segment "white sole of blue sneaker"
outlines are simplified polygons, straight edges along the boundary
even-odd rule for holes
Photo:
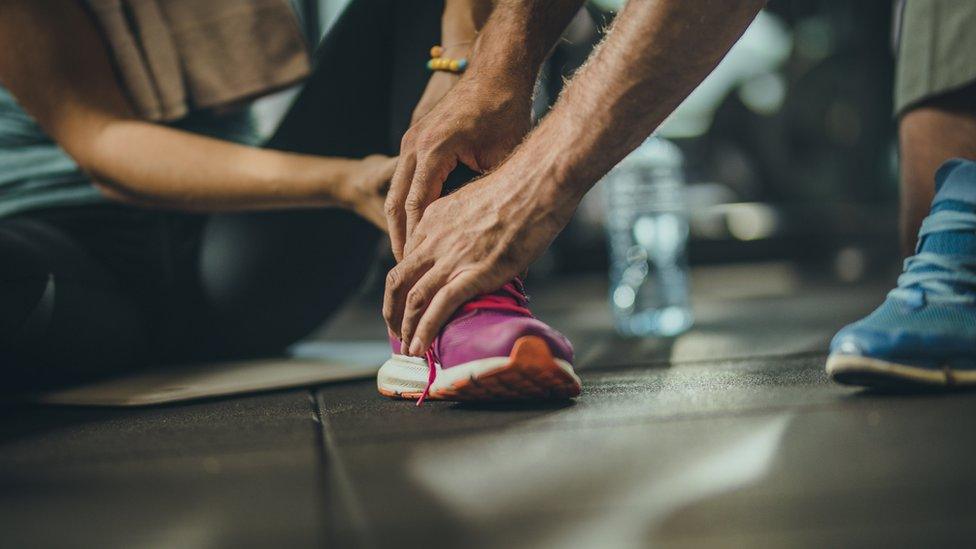
[[[891,388],[911,386],[932,387],[945,387],[976,386],[976,371],[955,369],[946,366],[939,370],[891,362],[857,355],[833,354],[828,357],[826,364],[826,371],[830,378],[842,384],[880,388]]]

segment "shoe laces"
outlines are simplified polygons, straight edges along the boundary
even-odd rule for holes
[[[905,260],[903,274],[899,276],[897,288],[888,295],[912,304],[921,305],[927,302],[966,304],[976,303],[976,257],[969,255],[959,255],[922,252],[919,247],[915,255]],[[950,231],[976,231],[976,214],[949,210],[944,210],[932,214],[924,220],[919,235],[919,241],[928,234]],[[971,291],[965,292],[961,287],[968,287]]]
[[[481,295],[467,302],[460,308],[459,313],[465,313],[480,310],[496,310],[514,312],[528,316],[533,316],[527,307],[528,301],[523,282],[517,277],[507,283],[494,293]],[[428,365],[428,380],[425,389],[415,404],[420,407],[429,395],[431,387],[436,378],[437,365],[439,361],[434,350],[435,345],[433,343],[424,354]]]
[[[428,380],[425,389],[416,402],[416,406],[420,407],[429,395],[431,387],[436,378],[436,370],[437,358],[434,353],[433,348],[433,344],[426,352],[425,356],[428,366]]]

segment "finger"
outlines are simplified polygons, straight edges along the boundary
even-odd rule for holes
[[[405,227],[405,242],[409,241],[426,208],[440,196],[444,181],[457,164],[453,156],[447,156],[436,154],[427,154],[418,159],[408,195],[405,201],[406,222]]]
[[[409,351],[411,355],[418,356],[426,351],[443,325],[450,317],[463,303],[477,295],[479,275],[473,271],[468,271],[458,276],[439,289],[431,299],[429,304],[418,322],[409,345]]]
[[[390,184],[390,188],[385,201],[385,209],[391,241],[391,245],[394,256],[398,262],[403,258],[403,250],[406,239],[406,219],[404,205],[409,190],[416,164],[416,158],[411,152],[400,156]]]
[[[403,341],[410,343],[416,326],[429,304],[434,295],[441,289],[447,281],[449,273],[446,269],[439,269],[435,266],[426,272],[406,294],[405,307],[402,318],[400,331]]]
[[[432,262],[425,263],[414,261],[408,259],[400,263],[388,272],[386,280],[382,313],[389,329],[401,339],[400,329],[405,302],[406,294],[414,285],[417,280],[432,266]]]

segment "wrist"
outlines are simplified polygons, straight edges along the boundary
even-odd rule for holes
[[[478,80],[486,85],[501,86],[518,92],[522,95],[532,96],[542,60],[536,61],[527,59],[524,53],[513,49],[516,45],[502,42],[488,35],[482,34],[470,46],[469,63],[465,74],[467,78]]]
[[[566,165],[558,160],[558,155],[536,152],[531,143],[526,142],[499,168],[504,171],[503,180],[510,182],[518,187],[513,191],[531,198],[531,202],[526,206],[535,213],[532,217],[538,220],[544,220],[560,228],[567,224],[578,206],[585,192],[581,192],[566,169]]]
[[[315,174],[316,188],[316,201],[328,206],[335,206],[347,209],[353,209],[359,196],[355,192],[355,178],[359,168],[360,161],[351,159],[337,158],[323,159],[317,157],[315,168],[309,172]]]
[[[494,105],[493,114],[502,114],[509,119],[513,113],[519,116],[524,115],[527,121],[531,118],[535,81],[534,77],[521,69],[509,70],[502,66],[481,64],[477,64],[477,52],[472,52],[467,70],[461,75],[460,84],[473,92],[472,97],[476,98],[481,105]]]
[[[468,67],[464,74],[466,79],[479,82],[483,85],[493,88],[509,90],[514,96],[531,98],[534,92],[538,71],[530,68],[486,59],[484,53],[475,48],[470,52]]]

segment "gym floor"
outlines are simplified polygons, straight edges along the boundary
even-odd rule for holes
[[[976,394],[879,394],[830,384],[823,372],[827,344],[835,329],[871,310],[884,296],[886,282],[842,284],[809,279],[788,263],[698,269],[694,274],[697,323],[692,331],[672,341],[626,341],[612,337],[603,277],[587,276],[534,285],[535,313],[569,335],[576,345],[585,394],[573,403],[480,406],[434,402],[419,407],[378,397],[372,380],[141,409],[107,409],[6,405],[0,414],[0,546],[170,547],[331,546],[602,547],[641,546],[915,546],[971,540],[976,534],[976,471],[974,467]],[[376,340],[384,335],[376,296],[363,296],[316,338]]]

